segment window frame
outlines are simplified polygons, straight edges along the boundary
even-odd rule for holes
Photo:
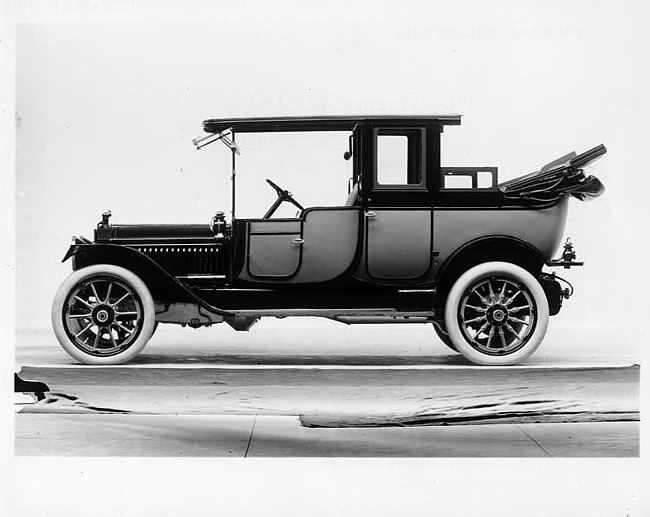
[[[392,126],[378,126],[373,128],[372,132],[373,152],[372,185],[373,190],[388,191],[427,191],[427,171],[426,154],[425,150],[427,139],[427,128],[411,126],[398,127]],[[419,167],[419,175],[420,181],[417,183],[395,184],[381,184],[378,180],[378,158],[379,142],[378,137],[383,135],[390,136],[405,136],[407,139],[407,178],[412,176],[411,166]],[[412,146],[411,139],[416,140]],[[413,157],[412,152],[417,153]]]

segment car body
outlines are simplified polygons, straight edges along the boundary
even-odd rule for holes
[[[232,152],[232,215],[229,222],[223,212],[217,212],[209,224],[140,225],[111,223],[108,211],[97,226],[93,240],[76,236],[63,261],[71,259],[73,272],[56,293],[51,319],[59,342],[78,361],[93,364],[113,364],[128,361],[142,349],[159,323],[178,324],[195,328],[225,322],[237,330],[249,330],[261,317],[319,316],[345,323],[432,323],[443,342],[475,363],[493,365],[517,364],[531,355],[543,339],[550,315],[555,315],[572,290],[563,288],[557,276],[543,271],[543,267],[578,266],[571,243],[565,244],[562,259],[552,260],[562,241],[570,196],[583,200],[597,197],[604,189],[601,183],[581,170],[607,151],[602,145],[580,155],[570,153],[525,176],[499,184],[496,167],[441,167],[440,159],[441,136],[446,125],[460,125],[459,115],[423,116],[293,117],[276,118],[212,119],[203,122],[206,135],[194,141],[197,148],[222,141]],[[349,147],[344,156],[352,161],[348,197],[344,205],[303,208],[288,191],[267,180],[279,197],[263,217],[240,219],[235,215],[236,156],[241,152],[234,139],[240,133],[271,133],[300,131],[339,131],[349,133]],[[295,218],[272,218],[276,208],[286,200],[301,210]]]

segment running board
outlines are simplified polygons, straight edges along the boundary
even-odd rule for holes
[[[434,310],[424,311],[415,311],[411,312],[397,311],[393,308],[385,308],[363,309],[263,309],[231,310],[229,312],[236,316],[255,317],[276,317],[281,318],[293,316],[323,317],[333,319],[344,322],[343,319],[349,319],[350,322],[361,323],[361,319],[373,318],[377,318],[376,322],[381,319],[391,319],[393,323],[397,319],[409,319],[418,318],[432,320],[434,315]]]
[[[408,323],[412,324],[417,323],[433,323],[433,316],[415,316],[407,315],[405,316],[336,316],[327,318],[346,324],[393,324],[400,323],[404,324]]]
[[[228,312],[228,316],[242,315],[259,317],[266,316],[348,316],[431,316],[435,298],[435,291],[431,289],[396,290],[392,289],[374,290],[316,290],[303,287],[292,289],[199,289],[195,294],[206,302]]]

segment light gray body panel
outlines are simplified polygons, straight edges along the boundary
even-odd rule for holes
[[[250,234],[248,242],[248,272],[254,277],[287,277],[295,274],[300,265],[301,253],[301,246],[292,241],[300,236],[300,232],[283,234],[272,233],[266,234]]]
[[[433,281],[439,269],[454,252],[476,239],[498,236],[507,236],[522,240],[539,250],[546,260],[551,259],[559,248],[567,217],[568,197],[564,197],[557,204],[545,209],[515,208],[447,208],[425,209],[369,208],[374,217],[364,217],[363,233],[359,235],[360,208],[351,207],[307,209],[302,219],[279,221],[256,221],[249,223],[249,238],[247,242],[247,264],[238,275],[238,279],[255,282],[277,282],[294,284],[326,282],[339,276],[349,269],[360,245],[361,256],[353,275],[357,279],[368,282],[400,282],[417,285]],[[294,238],[304,239],[304,244],[293,243]]]
[[[306,210],[302,219],[286,221],[255,221],[248,224],[249,237],[246,250],[247,266],[237,275],[240,280],[259,282],[269,281],[287,283],[314,283],[332,280],[345,272],[351,265],[356,253],[359,237],[359,226],[360,208],[342,207],[340,208],[311,208]],[[268,273],[287,272],[293,267],[294,271],[287,275],[278,276]],[[293,243],[294,238],[304,239],[302,244]],[[265,240],[257,244],[259,238],[269,239],[268,247]],[[278,232],[294,232],[287,235],[277,235]],[[284,260],[289,264],[283,265]],[[295,260],[296,255],[300,260]]]
[[[556,205],[543,209],[508,209],[504,208],[484,209],[435,209],[433,217],[434,223],[434,250],[438,255],[434,263],[435,272],[453,253],[464,245],[479,238],[495,236],[508,236],[520,239],[537,248],[546,260],[550,260],[558,250],[563,234],[567,216],[568,196],[564,196]]]
[[[250,221],[248,224],[248,231],[250,234],[263,233],[292,233],[301,234],[302,222],[300,219],[283,220],[274,220],[270,219],[268,220],[264,220]]]
[[[370,210],[375,216],[366,218],[366,255],[367,273],[372,277],[382,279],[416,279],[426,274],[429,269],[431,260],[432,213],[431,209],[417,210],[389,209],[379,209],[371,208]]]

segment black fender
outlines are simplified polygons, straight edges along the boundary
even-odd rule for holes
[[[144,281],[151,293],[154,300],[162,302],[196,303],[213,313],[225,316],[232,316],[229,312],[213,306],[198,296],[148,256],[132,248],[121,245],[89,243],[77,243],[71,245],[64,257],[62,263],[74,256],[72,269],[77,270],[94,264],[108,264],[122,267],[132,272]]]
[[[513,263],[525,269],[538,278],[545,263],[545,258],[539,250],[530,244],[516,237],[504,235],[494,235],[486,237],[480,237],[466,243],[451,254],[441,267],[436,278],[436,291],[438,303],[444,303],[446,296],[454,283],[465,271],[474,266],[487,261],[501,261]]]

